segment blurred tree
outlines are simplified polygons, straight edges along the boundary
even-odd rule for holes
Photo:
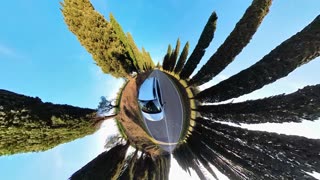
[[[106,97],[102,96],[101,97],[101,101],[99,103],[98,108],[97,112],[98,110],[98,115],[102,116],[106,114],[110,114],[109,113],[112,109],[117,108],[120,106],[118,105],[114,105],[112,102],[116,101],[114,100],[107,100]]]

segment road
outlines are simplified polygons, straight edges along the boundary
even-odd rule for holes
[[[150,134],[155,140],[160,141],[159,144],[165,151],[171,153],[174,149],[179,140],[182,129],[184,117],[183,111],[183,107],[180,95],[179,95],[178,91],[173,83],[166,74],[158,70],[154,70],[148,77],[154,77],[158,78],[160,84],[160,88],[162,93],[163,102],[165,103],[164,108],[165,115],[163,120],[157,121],[151,121],[144,118],[144,121]]]

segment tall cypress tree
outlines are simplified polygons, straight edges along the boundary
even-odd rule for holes
[[[37,98],[30,97],[4,90],[0,90],[0,155],[8,155],[18,153],[32,152],[39,151],[44,151],[52,148],[60,144],[68,142],[85,136],[93,133],[97,129],[94,126],[95,110],[86,108],[82,108],[66,105],[61,105],[42,102],[40,98],[36,97]]]
[[[111,16],[112,24],[105,20],[105,18],[95,10],[89,0],[64,0],[62,4],[62,12],[64,16],[64,19],[70,31],[76,35],[81,44],[92,56],[98,66],[100,66],[103,72],[110,74],[115,77],[127,77],[131,73],[136,71],[135,63],[131,56],[132,54],[124,40],[121,28]]]
[[[131,34],[128,31],[127,36],[127,40],[128,44],[132,51],[132,53],[135,59],[137,69],[139,70],[137,71],[142,71],[143,69],[144,59],[140,51],[139,52],[139,48],[137,47]]]
[[[197,66],[201,59],[205,53],[205,49],[209,46],[214,36],[214,34],[216,27],[217,16],[215,12],[213,12],[209,18],[208,21],[203,30],[196,46],[186,63],[183,68],[180,74],[180,77],[183,79],[187,79],[193,72]]]
[[[197,123],[190,137],[187,142],[193,153],[203,157],[211,163],[231,179],[242,179],[245,177],[249,179],[304,179],[313,178],[306,172],[319,171],[320,167],[320,157],[319,153],[320,147],[320,141],[297,136],[280,135],[275,133],[257,131],[253,131],[214,122],[210,119],[196,118]]]
[[[217,177],[215,173],[214,173],[212,169],[209,165],[207,160],[200,156],[196,156],[199,154],[194,153],[190,148],[187,143],[182,143],[184,144],[180,144],[175,150],[173,154],[173,156],[177,161],[181,168],[189,173],[190,176],[190,168],[192,168],[197,174],[200,179],[206,179],[206,177],[204,173],[201,169],[201,165],[203,165],[214,178],[217,179]]]
[[[181,53],[178,61],[176,66],[174,70],[175,73],[178,74],[180,73],[184,65],[188,55],[189,46],[189,42],[187,42],[184,47],[182,52]]]
[[[269,122],[272,123],[295,122],[300,122],[303,120],[317,120],[320,116],[320,85],[313,86],[309,86],[305,87],[297,92],[286,95],[279,95],[263,99],[253,100],[237,103],[224,104],[218,105],[208,105],[198,106],[196,111],[199,111],[203,117],[206,117],[214,119],[217,121],[226,121],[236,123],[265,123]]]
[[[196,99],[203,102],[217,102],[226,100],[231,98],[235,98],[245,94],[247,94],[261,88],[265,85],[273,82],[287,75],[298,67],[314,59],[320,55],[320,14],[307,26],[304,29],[282,43],[259,61],[257,63],[222,82],[203,91],[196,95]]]
[[[115,146],[108,151],[103,152],[94,159],[80,169],[76,172],[70,177],[70,180],[77,180],[102,179],[118,179],[121,170],[124,164],[124,161],[127,150],[129,146],[128,142],[126,145],[119,144]]]
[[[138,66],[137,57],[135,56],[134,51],[132,46],[135,46],[134,41],[133,44],[130,44],[128,40],[126,35],[120,25],[116,20],[114,16],[110,13],[109,18],[110,16],[110,22],[113,28],[116,35],[119,39],[123,45],[125,49],[125,54],[127,58],[126,60],[127,62],[132,64],[132,65],[136,72],[139,67]]]
[[[263,19],[269,11],[269,7],[271,6],[272,0],[254,0],[243,16],[240,20],[236,25],[234,29],[230,34],[222,45],[218,49],[210,58],[207,62],[197,73],[194,77],[190,80],[189,85],[200,85],[206,83],[219,73],[230,63],[234,60],[234,59],[250,41],[252,37],[258,28],[261,23]]]
[[[169,63],[172,51],[171,46],[169,43],[166,55],[164,57],[163,61],[162,66],[164,70],[169,70]]]
[[[145,65],[147,66],[149,70],[153,69],[154,67],[155,66],[153,61],[152,60],[150,53],[145,50],[143,46],[142,49],[142,55],[144,60],[143,60]]]
[[[169,71],[173,71],[175,67],[178,55],[179,55],[180,47],[180,39],[178,38],[175,49],[174,50],[172,53],[171,57],[170,55],[169,66]]]

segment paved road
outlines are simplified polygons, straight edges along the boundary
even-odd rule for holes
[[[181,98],[175,86],[166,74],[158,70],[154,70],[149,77],[156,77],[159,79],[160,87],[162,94],[163,102],[165,102],[164,108],[165,116],[163,120],[155,122],[144,119],[144,121],[150,134],[152,135],[154,139],[164,143],[160,143],[161,147],[168,152],[172,152],[179,140],[182,129],[184,116],[183,112],[183,108]]]

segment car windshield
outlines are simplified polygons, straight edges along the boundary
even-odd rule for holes
[[[139,101],[140,107],[141,105],[141,110],[144,112],[151,114],[160,113],[161,111],[160,105],[159,104],[157,100],[152,100],[148,101]]]

